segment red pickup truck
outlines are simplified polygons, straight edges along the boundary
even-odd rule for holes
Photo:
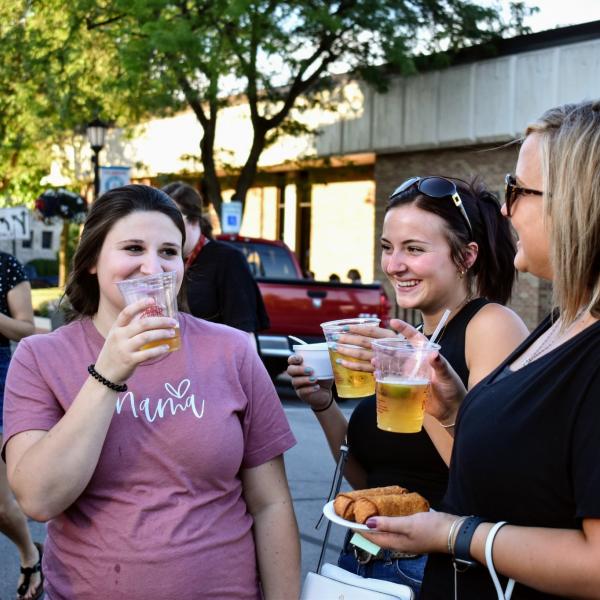
[[[261,291],[270,320],[270,329],[259,334],[259,345],[263,360],[272,377],[280,373],[287,367],[287,358],[292,352],[288,335],[293,335],[307,341],[324,341],[320,323],[331,320],[363,316],[378,316],[385,327],[388,323],[391,305],[380,282],[365,284],[354,284],[323,282],[305,279],[295,255],[283,242],[232,235],[221,235],[217,238],[232,245],[244,253]]]

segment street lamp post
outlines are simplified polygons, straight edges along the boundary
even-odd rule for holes
[[[100,187],[99,164],[99,153],[104,146],[106,132],[108,128],[108,125],[97,117],[87,125],[87,137],[94,154],[92,160],[94,167],[94,199],[98,198]]]

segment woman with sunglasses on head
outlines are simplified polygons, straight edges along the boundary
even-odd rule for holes
[[[165,316],[160,303],[146,296],[127,306],[116,283],[173,272],[178,292],[185,274],[182,253],[186,238],[184,220],[174,201],[162,191],[141,184],[111,189],[94,202],[85,223],[65,292],[76,313],[74,321],[49,334],[23,339],[14,356],[7,379],[4,447],[9,481],[25,513],[49,524],[43,562],[47,600],[124,599],[274,599],[292,597],[299,591],[299,539],[281,454],[295,443],[273,384],[245,332],[180,313],[176,320]],[[178,328],[181,348],[169,351]]]
[[[477,180],[472,184],[440,177],[414,177],[398,187],[389,198],[381,238],[381,266],[394,288],[398,306],[421,310],[423,333],[431,335],[446,309],[451,309],[450,319],[438,338],[442,351],[459,374],[465,386],[472,387],[502,361],[528,335],[524,324],[512,311],[501,305],[509,299],[515,274],[513,263],[515,249],[507,220],[501,215],[498,201]],[[331,385],[318,385],[310,370],[303,368],[301,357],[291,356],[288,371],[298,395],[312,407],[327,438],[333,455],[337,458],[340,445],[347,435],[350,452],[345,474],[353,488],[400,485],[425,496],[434,508],[438,508],[447,485],[452,438],[435,419],[427,417],[424,431],[417,434],[399,434],[379,430],[376,425],[376,404],[374,396],[365,399],[357,406],[348,423],[333,399]],[[346,543],[339,562],[340,566],[365,576],[389,579],[409,585],[418,593],[426,555],[409,556],[385,555],[376,560],[369,560]],[[368,361],[372,358],[372,339],[394,336],[396,332],[377,327],[357,326],[339,337],[338,351],[347,357],[342,365],[359,370],[374,370],[369,362],[353,362],[353,357]]]
[[[600,364],[598,357],[600,333],[600,100],[553,108],[527,128],[518,159],[515,177],[507,177],[505,212],[520,238],[515,263],[518,269],[552,281],[556,309],[489,377],[465,396],[441,358],[432,361],[434,378],[433,393],[426,409],[443,423],[457,422],[448,489],[440,512],[404,518],[375,518],[367,525],[380,533],[368,536],[379,544],[401,550],[431,552],[423,587],[423,598],[438,600],[456,597],[466,600],[497,597],[518,600],[565,597],[600,598]],[[420,335],[407,326],[400,328],[409,336]]]

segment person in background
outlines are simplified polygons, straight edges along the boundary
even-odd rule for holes
[[[361,279],[361,275],[359,271],[355,268],[351,268],[347,273],[346,277],[351,281],[349,282],[356,284],[360,284],[362,283]]]
[[[340,283],[341,281],[340,277],[336,273],[332,273],[329,277],[329,282],[336,283]]]
[[[299,589],[299,537],[281,455],[295,443],[276,391],[246,333],[179,312],[178,321],[157,314],[156,306],[149,297],[126,306],[116,282],[164,272],[176,272],[178,290],[184,276],[185,225],[178,207],[164,192],[148,186],[130,185],[110,190],[93,203],[85,223],[65,292],[79,318],[51,333],[24,339],[15,352],[6,383],[4,445],[9,481],[25,513],[40,521],[49,521],[44,557],[45,593],[52,600],[100,598],[163,599],[229,598],[258,600],[297,597]],[[164,341],[173,337],[178,324],[182,347],[172,352]]]
[[[0,444],[2,444],[3,421],[2,417],[5,381],[11,357],[10,342],[19,340],[34,333],[34,320],[30,285],[21,264],[10,254],[0,252]],[[42,546],[32,541],[26,518],[16,502],[8,484],[6,468],[6,464],[0,460],[0,529],[16,546],[20,555],[21,573],[18,585],[17,599],[38,599],[43,592],[41,565]]]
[[[186,226],[186,243],[184,249],[186,276],[187,301],[191,314],[202,319],[231,326],[247,332],[257,344],[256,332],[269,328],[269,318],[265,308],[262,296],[243,253],[223,242],[213,239],[211,223],[201,215],[202,198],[191,185],[178,181],[166,185],[162,188],[176,203],[183,215]]]
[[[550,109],[528,127],[518,157],[515,176],[507,175],[504,214],[510,218],[519,238],[515,264],[519,270],[553,282],[554,310],[527,339],[480,384],[465,395],[442,359],[432,360],[434,382],[427,410],[456,433],[448,489],[439,512],[400,518],[375,518],[366,524],[378,533],[368,536],[376,543],[402,551],[431,553],[423,586],[424,600],[501,598],[512,594],[512,599],[600,598],[600,363],[597,352],[600,347],[600,101],[588,101]],[[408,325],[399,328],[406,336],[418,335]]]
[[[437,340],[443,353],[458,373],[465,386],[473,387],[502,361],[527,335],[527,329],[519,317],[504,305],[510,297],[515,276],[513,262],[515,247],[508,222],[501,214],[497,199],[477,179],[470,184],[458,180],[439,177],[413,177],[400,185],[390,196],[386,210],[381,237],[381,267],[393,287],[398,307],[418,309],[422,316],[422,327],[428,336],[433,332],[446,309],[451,309],[450,318]],[[336,460],[345,436],[350,450],[345,476],[355,489],[399,485],[422,494],[438,510],[448,482],[448,464],[453,439],[436,420],[427,415],[423,430],[416,434],[390,433],[377,428],[375,395],[360,401],[347,422],[332,395],[331,384],[317,384],[310,370],[304,369],[300,356],[291,356],[288,371],[298,395],[313,408]],[[383,553],[375,559],[350,545],[348,537],[338,563],[341,567],[364,576],[385,579],[408,585],[418,594],[427,557],[424,553],[398,554]],[[395,331],[369,326],[353,327],[339,337],[336,350],[348,357],[341,364],[356,370],[373,370],[371,343],[374,339],[395,336]],[[368,362],[354,362],[354,357]]]

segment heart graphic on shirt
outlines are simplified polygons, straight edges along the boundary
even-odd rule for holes
[[[169,382],[164,384],[167,391],[172,397],[180,399],[184,397],[188,390],[190,386],[190,379],[183,379],[180,383],[176,390]]]

